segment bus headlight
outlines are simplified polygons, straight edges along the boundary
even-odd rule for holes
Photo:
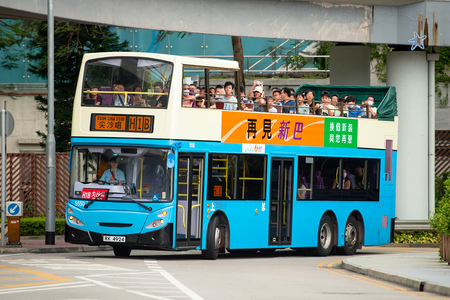
[[[72,215],[71,214],[68,218],[68,219],[70,223],[75,225],[84,226],[84,223],[77,218]]]
[[[163,224],[166,222],[162,219],[158,219],[158,220],[153,221],[146,226],[145,228],[148,229],[152,229],[163,226]]]

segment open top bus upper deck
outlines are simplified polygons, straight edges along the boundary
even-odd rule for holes
[[[210,78],[225,78],[222,80],[238,82],[238,62],[215,59],[205,59],[146,53],[98,53],[85,55],[75,96],[72,129],[72,137],[153,139],[163,140],[211,141],[228,143],[269,144],[280,145],[385,149],[385,139],[393,140],[393,150],[397,150],[397,116],[390,121],[371,119],[352,118],[246,111],[232,111],[220,109],[205,109],[189,107],[183,107],[183,79],[189,75],[197,76],[208,91]],[[149,100],[159,95],[167,98],[163,105],[141,106],[132,105],[133,96],[138,94]],[[102,106],[88,101],[87,94],[95,85],[98,89],[98,94],[105,99]],[[123,95],[123,102],[121,106],[112,105],[113,97],[119,94]],[[113,85],[121,84],[124,88],[119,92],[113,90]],[[378,89],[387,93],[392,90],[388,88]],[[163,85],[160,92],[154,87]],[[134,87],[140,87],[139,92],[134,92]]]

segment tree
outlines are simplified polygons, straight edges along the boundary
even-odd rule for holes
[[[244,55],[243,50],[242,41],[240,36],[232,36],[232,43],[234,60],[238,62],[240,70],[239,73],[240,80],[240,84],[244,89],[245,92],[245,86],[244,65]]]
[[[234,61],[238,61],[240,69],[240,85],[244,87],[245,90],[244,64],[244,59],[243,48],[242,44],[241,37],[237,36],[232,36],[232,42]],[[185,36],[189,36],[192,34],[190,33],[183,32],[163,31],[159,31],[154,42],[155,44],[161,42],[168,36],[172,35],[176,33],[178,38],[184,38]]]
[[[70,141],[73,101],[78,77],[83,55],[90,52],[104,52],[127,51],[128,42],[120,43],[119,38],[110,27],[105,26],[77,24],[70,23],[55,23],[54,36],[55,43],[54,47],[55,67],[55,102],[54,131],[56,142],[56,151],[65,152],[70,150]],[[27,41],[29,51],[25,54],[30,61],[29,71],[42,78],[47,79],[48,56],[47,39],[47,23],[39,21],[23,21],[3,22],[2,27],[6,26],[7,32],[14,33],[5,39],[1,39],[3,50],[17,45],[18,41]],[[40,96],[35,96],[38,103],[38,109],[47,112],[48,98]],[[44,140],[41,144],[45,148],[46,134],[38,130],[37,134]],[[14,60],[19,56],[10,53],[9,59]]]

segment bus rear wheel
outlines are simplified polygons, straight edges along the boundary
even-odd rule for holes
[[[131,248],[123,246],[113,246],[113,251],[115,255],[115,256],[120,257],[127,257],[129,256],[131,252]]]
[[[221,228],[219,219],[216,215],[211,221],[208,227],[207,234],[206,246],[206,250],[202,250],[202,254],[204,258],[214,260],[218,258],[218,256],[222,243],[223,238],[223,234]]]
[[[352,216],[350,216],[347,221],[345,229],[344,246],[345,247],[342,247],[338,248],[340,254],[351,255],[355,254],[355,253],[358,248],[360,240],[360,226],[358,221]]]
[[[334,233],[334,227],[333,223],[331,219],[328,215],[324,215],[326,216],[323,216],[319,225],[318,240],[318,245],[316,249],[315,250],[316,254],[320,256],[327,256],[331,253],[333,249]]]

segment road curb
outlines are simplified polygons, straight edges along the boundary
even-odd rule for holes
[[[351,263],[344,259],[341,264],[341,268],[349,271],[379,279],[411,288],[416,291],[421,291],[433,293],[442,295],[446,296],[450,296],[450,287],[448,286],[428,282],[413,278],[398,275],[387,272],[380,271],[375,269],[366,268],[360,265]]]
[[[7,254],[28,253],[62,253],[79,252],[83,252],[106,251],[111,251],[113,247],[107,246],[100,246],[96,247],[92,246],[81,246],[77,247],[59,247],[37,248],[23,248],[19,247],[11,248],[0,248],[0,254]]]

